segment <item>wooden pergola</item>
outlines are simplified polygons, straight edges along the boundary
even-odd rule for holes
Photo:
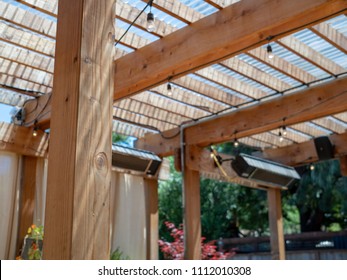
[[[1,124],[0,149],[24,155],[24,189],[23,200],[33,200],[34,163],[37,157],[48,157],[48,183],[45,225],[44,259],[107,259],[109,255],[109,236],[111,167],[111,132],[138,138],[135,147],[153,152],[162,157],[173,155],[184,176],[185,258],[200,259],[200,175],[218,178],[219,174],[206,147],[236,139],[245,144],[258,149],[257,156],[293,166],[319,161],[314,142],[315,137],[328,136],[334,147],[334,157],[340,159],[342,172],[346,174],[347,80],[347,0],[198,0],[194,1],[174,0],[135,1],[87,0],[0,0],[0,102],[23,108],[25,118],[21,126]],[[272,252],[275,259],[285,259],[280,193],[280,189],[265,187],[268,193]],[[157,202],[157,180],[146,179],[148,188],[148,227],[150,234],[147,257],[154,260],[157,256],[158,223]],[[146,15],[149,11],[148,3],[156,19],[156,30],[152,33],[146,32]],[[31,218],[29,208],[21,217],[19,238],[23,236]],[[238,183],[252,187],[258,187],[256,183],[239,178]],[[279,136],[284,127],[287,133],[282,140]],[[269,46],[274,56],[269,59]],[[39,133],[35,138],[32,134],[34,129]],[[130,23],[135,26],[126,31]],[[172,94],[168,90],[168,83],[172,88]],[[44,130],[50,128],[49,136]]]

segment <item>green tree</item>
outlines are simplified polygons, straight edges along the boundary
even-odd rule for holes
[[[316,163],[314,170],[306,169],[299,183],[291,191],[290,197],[287,200],[288,203],[297,207],[300,214],[300,226],[301,232],[312,231],[319,231],[323,229],[329,230],[346,228],[347,224],[347,183],[346,178],[341,177],[339,161],[335,160],[332,160]]]
[[[249,235],[256,236],[262,235],[267,231],[268,225],[268,221],[266,192],[259,190],[251,189],[234,184],[207,179],[201,179],[201,188],[200,192],[201,198],[201,211],[202,235],[208,240],[214,240],[220,237],[232,237],[239,236],[241,231]],[[169,234],[164,226],[164,222],[169,221],[177,225],[183,223],[182,196],[182,182],[181,173],[174,170],[172,157],[170,160],[170,176],[169,180],[159,183],[159,200],[160,238],[170,240]],[[220,151],[225,151],[235,154],[241,151],[252,152],[248,147],[244,147],[235,149],[232,145],[228,144],[216,148]]]
[[[328,161],[315,164],[315,168],[312,172],[307,168],[300,181],[287,191],[282,192],[282,207],[285,233],[297,233],[301,231],[340,230],[347,227],[347,178],[341,176],[338,161]],[[266,192],[229,183],[206,179],[201,179],[201,210],[202,234],[208,240],[215,240],[221,237],[225,238],[244,235],[253,236],[259,236],[268,234],[268,207]],[[181,173],[174,171],[173,161],[171,157],[171,175],[169,180],[159,184],[159,201],[160,237],[169,240],[169,235],[164,225],[164,221],[170,221],[178,225],[182,223],[182,182]],[[216,147],[218,152],[234,155],[240,152],[250,153],[254,150],[248,147],[235,148],[230,143]]]
[[[119,144],[125,146],[130,146],[130,137],[112,132],[112,143],[115,144]]]

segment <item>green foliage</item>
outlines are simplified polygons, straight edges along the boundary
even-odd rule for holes
[[[306,172],[302,175],[302,179],[296,187],[298,188],[290,191],[293,193],[287,201],[288,203],[297,207],[300,213],[301,231],[318,231],[323,229],[330,230],[341,228],[345,228],[347,225],[347,179],[341,176],[339,162],[335,160],[316,163],[315,165],[315,169],[313,170],[306,169]],[[337,223],[341,226],[332,225]]]
[[[266,192],[247,188],[234,184],[207,179],[201,179],[201,209],[202,235],[206,237],[206,240],[215,240],[221,237],[234,237],[239,235],[242,229],[244,234],[255,236],[263,235],[267,231],[268,225],[268,221]],[[173,158],[170,158],[170,176],[169,180],[159,183],[159,230],[161,239],[172,240],[166,229],[164,222],[169,221],[175,224],[179,224],[183,223],[182,195],[182,182],[181,173],[174,170],[173,163]],[[251,151],[248,147],[235,149],[231,144],[225,145],[224,143],[223,147],[216,147],[221,153],[223,149],[235,154],[240,151],[249,153]]]
[[[112,132],[112,143],[117,144],[119,144],[125,146],[129,146],[130,144],[130,137],[118,134],[117,134],[114,132]]]
[[[117,249],[111,253],[110,260],[129,260],[131,259],[127,256],[124,256],[123,252],[121,251],[119,247],[117,247]]]
[[[242,187],[238,185],[206,179],[203,179],[201,183],[201,207],[202,233],[209,240],[213,240],[221,237],[225,238],[230,237],[238,237],[242,230],[246,235],[257,236],[262,235],[267,231],[268,221],[266,193],[263,191]]]
[[[339,163],[338,161],[328,161],[315,164],[315,170],[311,171],[307,168],[302,180],[287,191],[282,192],[282,207],[285,233],[297,233],[301,231],[324,230],[334,231],[347,228],[347,178],[341,177]],[[252,189],[229,183],[206,179],[201,179],[201,212],[202,234],[208,240],[215,240],[221,237],[225,238],[243,235],[252,236],[259,236],[269,234],[267,195],[265,191]],[[171,166],[170,180],[159,183],[159,205],[160,239],[170,240],[163,222],[168,221],[178,224],[183,223],[182,211],[182,175],[174,170],[172,157],[170,158]],[[235,148],[229,143],[214,147],[218,152],[234,155],[240,152],[247,153],[254,152],[248,147]]]
[[[159,229],[160,239],[171,240],[171,237],[164,223],[166,221],[170,221],[176,224],[183,224],[182,194],[182,179],[181,174],[174,169],[173,158],[171,157],[169,158],[170,164],[170,176],[169,180],[165,181],[160,181],[159,184],[158,197],[159,195],[159,219],[160,221],[159,225]]]

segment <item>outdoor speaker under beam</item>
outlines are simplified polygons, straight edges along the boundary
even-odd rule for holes
[[[260,158],[244,154],[239,154],[231,163],[232,167],[238,175],[238,176],[259,182],[259,185],[270,185],[276,187],[288,187],[293,181],[301,179],[296,170],[292,167],[286,166],[275,162]]]
[[[158,156],[153,153],[147,151],[141,150],[136,149],[113,144],[112,147],[112,166],[123,170],[128,171],[139,174],[154,176],[156,175],[162,161]]]

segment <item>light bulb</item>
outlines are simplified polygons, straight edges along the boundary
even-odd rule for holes
[[[315,168],[316,167],[312,164],[310,164],[310,169],[312,172]]]
[[[268,45],[267,48],[268,58],[271,59],[274,57],[274,56],[271,45]]]
[[[167,86],[167,94],[171,96],[172,94],[172,87],[170,83],[168,83]]]
[[[32,135],[35,137],[38,135],[37,130],[37,128],[34,128]]]
[[[285,137],[287,135],[287,131],[285,126],[283,126],[282,129],[282,133]]]
[[[279,135],[279,141],[282,142],[283,142],[284,139],[280,130]]]
[[[152,12],[149,12],[147,15],[147,31],[149,32],[153,32],[155,29],[155,23],[154,16]]]
[[[239,143],[237,139],[235,137],[234,143],[233,144],[236,149],[239,145]]]

